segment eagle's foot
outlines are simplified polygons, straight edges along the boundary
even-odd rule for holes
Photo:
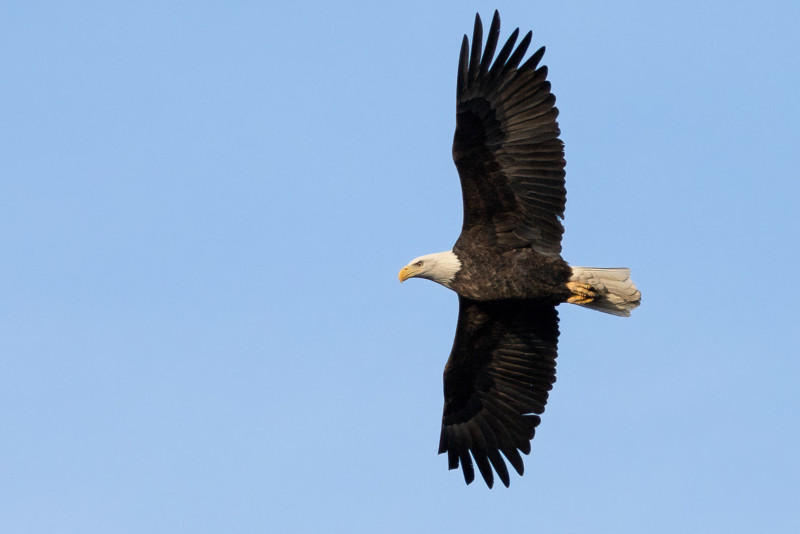
[[[566,284],[572,295],[567,300],[568,303],[579,304],[586,304],[592,302],[597,295],[597,294],[590,285],[579,282],[569,282]]]

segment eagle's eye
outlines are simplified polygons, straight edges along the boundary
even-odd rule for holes
[[[418,267],[422,267],[423,265],[423,261],[419,261],[415,263],[415,266]]]

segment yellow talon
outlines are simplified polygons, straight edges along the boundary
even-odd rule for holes
[[[590,285],[579,282],[567,282],[567,288],[574,294],[566,300],[568,303],[581,304],[586,304],[593,301],[597,294]]]

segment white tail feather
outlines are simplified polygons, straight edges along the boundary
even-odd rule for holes
[[[590,302],[578,305],[619,316],[630,316],[630,312],[640,304],[641,294],[630,278],[630,268],[610,268],[572,267],[572,275],[569,281],[589,284],[598,295]]]

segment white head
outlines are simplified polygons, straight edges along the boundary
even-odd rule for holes
[[[423,256],[414,259],[406,266],[400,270],[398,277],[401,282],[413,277],[425,278],[441,284],[449,288],[456,274],[461,269],[461,263],[456,254],[451,251],[442,252]]]

